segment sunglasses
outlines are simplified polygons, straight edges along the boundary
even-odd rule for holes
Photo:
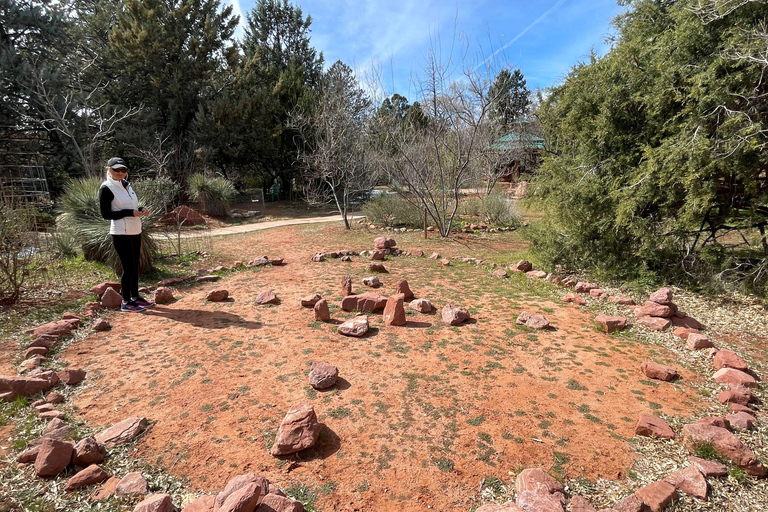
[[[116,168],[111,168],[112,172],[119,173],[126,173],[129,171],[125,168],[121,168],[115,169]]]

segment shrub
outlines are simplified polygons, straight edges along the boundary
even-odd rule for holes
[[[521,218],[514,205],[507,195],[499,192],[493,192],[484,198],[483,203],[483,215],[486,222],[493,225],[520,225],[522,222]]]
[[[35,212],[33,208],[17,207],[4,199],[0,203],[0,304],[12,304],[18,300],[22,284],[29,273],[29,269],[34,252],[29,250],[26,237],[33,229],[34,225]]]
[[[188,192],[192,200],[200,202],[204,212],[209,215],[222,216],[226,215],[226,210],[235,198],[237,193],[232,183],[225,179],[220,177],[208,178],[204,174],[198,173],[191,176],[188,183]]]
[[[136,193],[143,206],[147,207],[150,211],[164,214],[173,209],[177,198],[181,188],[179,184],[167,177],[159,177],[155,178],[148,178],[132,183],[132,187]]]
[[[375,224],[390,226],[405,226],[413,228],[421,227],[423,223],[423,211],[417,207],[413,205],[406,199],[399,195],[393,194],[383,194],[369,200],[363,204],[362,209],[369,221]]]
[[[481,198],[477,197],[467,197],[460,202],[460,210],[462,215],[472,216],[476,217],[480,217],[483,212],[483,202]]]
[[[102,218],[99,209],[98,192],[102,180],[98,178],[84,178],[70,181],[65,187],[64,192],[59,200],[57,226],[62,229],[69,230],[81,246],[84,256],[87,260],[107,262],[119,275],[122,271],[118,256],[113,247],[109,232],[110,222]],[[154,260],[157,254],[157,246],[151,235],[154,223],[160,214],[156,209],[152,214],[143,220],[142,242],[139,271],[144,272],[152,269]]]

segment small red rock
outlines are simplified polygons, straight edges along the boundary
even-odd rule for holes
[[[699,330],[682,327],[677,327],[673,332],[674,335],[683,339],[687,341],[688,336],[691,334],[699,334],[700,332]]]
[[[55,476],[67,467],[71,461],[73,448],[72,443],[49,438],[45,438],[39,447],[37,456],[35,460],[35,473],[39,476]]]
[[[713,361],[714,368],[717,370],[724,368],[731,368],[742,371],[748,370],[748,366],[735,352],[727,350],[719,350],[715,355]]]
[[[676,436],[671,427],[662,419],[650,414],[641,414],[635,427],[635,434],[638,435],[648,437],[657,437],[667,439],[674,439]]]
[[[703,475],[708,478],[711,477],[721,477],[727,475],[727,466],[719,462],[713,461],[692,456],[691,455],[688,459],[696,468],[700,470]]]
[[[666,482],[661,481],[654,482],[638,490],[635,494],[642,499],[643,502],[650,507],[653,512],[660,512],[666,509],[672,501],[677,499],[678,495],[674,486]]]
[[[410,288],[408,283],[406,279],[402,279],[397,282],[395,290],[395,294],[404,294],[404,301],[411,301],[414,297],[414,295]]]
[[[314,307],[317,302],[322,298],[318,293],[313,295],[309,295],[301,298],[300,303],[302,307]]]
[[[96,464],[92,464],[70,478],[67,482],[64,488],[65,491],[72,491],[86,486],[95,484],[104,481],[111,476],[102,468]]]
[[[148,496],[142,501],[136,505],[133,512],[173,512],[174,508],[172,503],[171,496],[167,494],[155,494]]]
[[[742,371],[731,368],[722,368],[716,372],[713,377],[716,382],[730,384],[747,387],[756,387],[756,381],[754,377]]]
[[[442,321],[447,324],[455,326],[460,324],[469,319],[470,319],[470,315],[467,309],[463,308],[455,307],[451,304],[446,304],[443,308],[441,314]]]
[[[644,326],[656,331],[663,331],[667,329],[671,324],[670,320],[666,318],[655,317],[651,316],[639,316],[636,321],[637,324]]]
[[[507,273],[504,269],[497,269],[499,270],[495,270],[492,274],[494,277],[503,279],[509,277]]]
[[[159,287],[155,292],[154,301],[158,304],[167,304],[173,302],[175,299],[173,293],[171,289],[167,287]]]
[[[618,330],[622,330],[626,328],[626,324],[627,320],[625,317],[616,317],[605,315],[598,315],[595,319],[595,324],[601,327],[605,332],[610,333]]]
[[[383,315],[384,325],[401,326],[406,324],[406,319],[404,307],[404,294],[396,294],[388,298],[386,306]]]
[[[711,425],[730,430],[730,423],[726,418],[709,416],[711,417],[705,417],[700,419],[695,422],[697,424]]]
[[[729,389],[722,392],[718,395],[718,400],[722,403],[734,403],[747,406],[746,405],[756,400],[755,396],[749,389],[742,386],[731,386]]]
[[[327,301],[325,299],[321,299],[315,303],[313,308],[315,316],[315,321],[328,322],[331,318],[329,308]]]
[[[85,379],[86,375],[86,371],[82,369],[67,368],[63,370],[56,372],[58,377],[60,381],[68,385],[77,385]]]
[[[267,304],[278,304],[279,300],[276,296],[273,290],[266,290],[259,293],[256,298],[255,301],[256,304],[264,305]]]
[[[360,315],[346,321],[339,326],[337,330],[339,334],[354,337],[362,337],[368,332],[369,326],[368,317],[364,315]]]
[[[676,370],[670,367],[656,363],[650,362],[644,362],[641,367],[646,376],[650,378],[665,381],[671,381],[680,377]]]
[[[744,430],[748,431],[755,430],[756,426],[756,420],[755,416],[745,412],[737,412],[737,413],[729,415],[726,418],[732,426],[740,430]]]
[[[105,460],[107,452],[105,447],[97,442],[92,436],[79,441],[73,448],[72,463],[78,466],[87,466],[100,463]]]
[[[510,266],[510,269],[514,272],[527,272],[532,270],[533,266],[529,261],[525,260],[520,260],[515,264]]]
[[[690,333],[687,337],[686,343],[688,347],[693,350],[697,350],[701,349],[715,347],[710,338],[704,334],[698,333]]]
[[[131,472],[124,476],[117,485],[115,489],[115,494],[123,496],[136,496],[145,495],[148,491],[148,486],[147,482],[142,475],[141,472]]]
[[[207,301],[215,302],[219,302],[223,301],[227,299],[229,295],[227,290],[219,289],[221,290],[213,290],[209,292],[206,297]]]
[[[663,287],[658,290],[650,295],[649,300],[657,303],[667,305],[672,303],[672,293],[670,289],[666,287]]]
[[[578,305],[586,305],[586,300],[581,296],[577,294],[573,293],[568,293],[560,299],[562,302],[571,303]]]

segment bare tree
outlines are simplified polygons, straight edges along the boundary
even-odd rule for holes
[[[393,187],[412,203],[425,210],[443,237],[448,236],[459,205],[461,189],[498,169],[509,155],[492,147],[500,134],[499,125],[491,120],[492,98],[489,94],[491,83],[488,66],[474,64],[467,59],[467,52],[463,50],[458,65],[451,51],[445,60],[439,50],[432,47],[424,70],[425,78],[417,80],[419,100],[424,118],[407,123],[397,119],[380,121],[386,134],[386,154],[380,155],[376,162],[394,178]]]
[[[321,197],[334,202],[345,223],[345,228],[350,229],[348,214],[353,197],[368,191],[374,186],[376,178],[374,171],[367,164],[365,139],[371,104],[349,67],[337,60],[322,78],[318,101],[312,108],[294,112],[291,124],[298,130],[305,142],[305,146],[298,156],[304,167],[302,178],[306,189],[312,192],[312,200],[317,201]]]

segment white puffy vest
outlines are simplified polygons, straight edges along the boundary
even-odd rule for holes
[[[127,209],[135,210],[138,209],[138,199],[135,193],[129,184],[126,191],[121,182],[108,177],[102,185],[108,187],[112,193],[114,197],[111,203],[111,208],[112,212]],[[121,219],[115,220],[111,220],[109,235],[133,235],[140,234],[142,230],[142,226],[140,217],[127,216]]]

